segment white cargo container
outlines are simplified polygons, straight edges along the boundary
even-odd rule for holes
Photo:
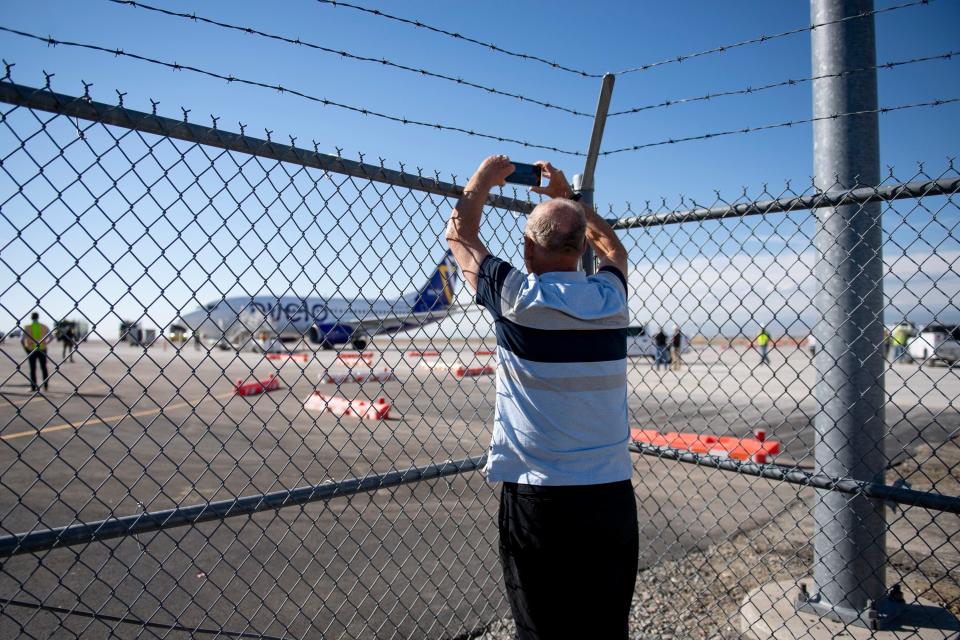
[[[951,365],[956,362],[960,361],[960,326],[937,324],[930,324],[923,328],[919,335],[909,340],[907,344],[907,352],[910,358],[919,363],[938,361]]]

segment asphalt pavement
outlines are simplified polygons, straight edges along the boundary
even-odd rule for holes
[[[481,344],[374,344],[370,349],[375,369],[393,369],[394,381],[341,384],[339,395],[392,402],[391,419],[376,422],[304,411],[303,403],[314,389],[337,391],[336,385],[319,383],[325,372],[348,369],[335,352],[321,351],[304,362],[266,359],[258,354],[155,346],[147,349],[85,343],[74,363],[60,363],[45,396],[32,395],[16,365],[23,351],[7,343],[0,354],[0,522],[4,535],[273,491],[483,454],[488,441],[495,392],[492,375],[457,379],[445,365],[483,366],[493,358],[474,354]],[[9,559],[0,571],[0,596],[114,615],[286,637],[453,637],[505,614],[496,547],[497,489],[475,473],[257,514]],[[774,350],[770,367],[757,365],[754,351],[707,345],[687,354],[682,370],[655,370],[649,360],[633,360],[629,378],[633,427],[748,437],[758,426],[783,445],[782,463],[812,465],[813,371],[808,354],[797,349]],[[642,529],[641,568],[680,557],[744,531],[760,530],[809,493],[792,486],[636,455],[634,476]],[[919,446],[953,446],[960,419],[954,403],[960,388],[956,369],[898,364],[887,370],[887,453],[892,461]],[[122,637],[137,635],[137,626],[6,606],[0,619],[0,637],[10,637],[23,624],[39,637],[59,627],[101,635],[111,628]],[[233,395],[233,382],[272,375],[279,377],[280,390],[247,398]],[[410,357],[413,348],[442,351],[440,357]]]

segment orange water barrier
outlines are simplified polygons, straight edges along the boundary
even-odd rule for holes
[[[368,365],[372,364],[373,356],[373,352],[342,352],[338,354],[338,360],[345,364],[350,365],[355,364],[361,361]]]
[[[765,441],[765,432],[757,430],[757,438],[742,438],[674,432],[662,433],[656,430],[631,429],[631,441],[638,443],[689,451],[693,453],[765,464],[775,455],[780,452],[780,443],[776,441]]]
[[[473,367],[467,367],[463,365],[458,365],[449,369],[451,370],[457,378],[472,377],[494,374],[495,369],[493,365],[488,365]]]
[[[266,380],[256,380],[245,383],[241,380],[237,380],[235,386],[235,395],[246,396],[255,395],[279,389],[279,380],[271,373]]]
[[[311,356],[306,353],[266,353],[264,358],[275,361],[286,360],[292,360],[300,362],[308,362]]]

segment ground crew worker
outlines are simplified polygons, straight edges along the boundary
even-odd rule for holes
[[[23,347],[27,351],[30,371],[31,391],[38,391],[38,384],[36,376],[37,363],[40,366],[44,390],[48,390],[48,375],[46,347],[52,336],[49,327],[39,322],[39,314],[35,311],[31,316],[31,323],[23,331],[22,341]]]
[[[760,331],[756,338],[756,342],[761,358],[759,364],[765,364],[770,366],[768,355],[769,344],[771,338],[764,325],[761,325]]]
[[[894,329],[892,335],[894,350],[893,362],[896,362],[904,356],[906,349],[906,345],[911,333],[909,326],[904,323],[899,323]]]
[[[680,370],[682,367],[682,354],[683,338],[682,333],[678,325],[675,325],[671,341],[671,370]]]
[[[816,354],[818,344],[815,336],[811,333],[808,337],[806,342],[811,358],[814,358]]]
[[[659,370],[661,366],[665,369],[667,368],[669,355],[668,338],[662,326],[653,338],[655,349],[655,369]]]
[[[62,352],[61,362],[73,362],[73,355],[79,340],[73,323],[65,323],[61,330]]]

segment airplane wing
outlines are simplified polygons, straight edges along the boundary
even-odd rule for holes
[[[353,317],[343,317],[338,320],[339,324],[352,327],[355,332],[371,335],[396,330],[413,329],[423,324],[425,316],[438,320],[453,316],[458,316],[475,311],[483,311],[480,307],[473,308],[459,305],[450,305],[439,311],[428,313],[406,311],[388,314],[368,315],[359,318]]]
[[[340,322],[340,324],[352,327],[355,332],[373,335],[392,330],[407,328],[412,328],[420,324],[412,313],[380,317],[368,316],[363,318],[345,319]]]

